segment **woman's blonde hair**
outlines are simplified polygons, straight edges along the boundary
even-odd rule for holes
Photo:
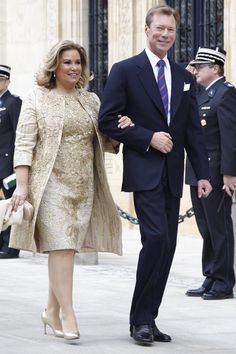
[[[50,50],[46,56],[42,65],[36,75],[36,81],[39,86],[42,86],[50,89],[54,88],[56,83],[55,79],[55,75],[54,73],[57,68],[59,64],[60,57],[62,53],[67,50],[77,50],[80,55],[82,70],[80,78],[76,86],[78,88],[84,88],[87,84],[89,82],[90,78],[87,60],[87,56],[86,52],[84,48],[78,44],[70,40],[63,40],[54,45]]]

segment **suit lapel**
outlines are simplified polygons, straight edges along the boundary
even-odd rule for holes
[[[138,60],[137,67],[137,74],[142,84],[144,89],[162,115],[166,120],[166,115],[164,109],[163,103],[160,94],[154,74],[150,63],[144,50],[142,53],[137,56]]]
[[[182,99],[183,92],[184,86],[183,76],[174,63],[170,62],[171,68],[171,78],[172,82],[171,97],[171,121],[177,111],[179,106]]]

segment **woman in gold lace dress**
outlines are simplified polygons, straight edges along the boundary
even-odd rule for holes
[[[121,226],[117,211],[110,192],[105,171],[103,158],[104,152],[102,138],[97,127],[97,118],[99,106],[99,99],[94,93],[88,92],[84,89],[89,79],[86,51],[79,45],[69,40],[58,43],[52,48],[46,58],[43,66],[36,76],[37,85],[24,101],[17,129],[14,162],[17,179],[17,186],[12,199],[12,204],[14,211],[27,199],[34,207],[34,216],[31,222],[24,220],[21,225],[13,226],[11,234],[10,247],[37,252],[48,253],[49,292],[47,308],[42,315],[42,319],[45,329],[48,324],[56,336],[71,340],[80,338],[79,332],[73,307],[72,296],[74,257],[76,251],[88,252],[100,251],[121,254]],[[132,124],[128,117],[122,117],[120,123],[122,127]],[[112,150],[112,144],[108,141]]]

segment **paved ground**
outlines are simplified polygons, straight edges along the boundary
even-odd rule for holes
[[[47,257],[39,255],[33,257],[30,253],[22,252],[20,259],[12,260],[1,260],[0,265],[1,274],[0,303],[0,354],[30,354],[69,353],[88,354],[137,354],[141,353],[174,354],[236,354],[236,299],[216,301],[207,301],[197,298],[188,298],[184,294],[188,286],[199,286],[202,280],[200,266],[201,238],[195,237],[179,236],[177,251],[159,317],[158,324],[159,328],[171,335],[173,339],[171,343],[156,343],[150,347],[137,346],[128,335],[128,314],[135,276],[135,271],[139,245],[138,229],[130,230],[124,230],[124,257],[107,254],[99,254],[99,266],[86,266],[76,265],[74,290],[75,306],[81,334],[81,341],[76,345],[65,343],[64,339],[55,338],[49,330],[48,336],[44,335],[40,315],[46,303],[47,291]]]

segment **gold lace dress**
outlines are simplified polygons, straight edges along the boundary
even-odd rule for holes
[[[93,144],[93,140],[95,132],[91,119],[78,101],[74,96],[63,96],[60,98],[65,100],[66,113],[61,141],[58,153],[39,208],[36,224],[37,233],[39,237],[38,241],[40,252],[47,252],[52,250],[71,249],[79,251],[83,243],[88,228],[92,210],[94,189],[93,170],[93,159],[94,155]]]

